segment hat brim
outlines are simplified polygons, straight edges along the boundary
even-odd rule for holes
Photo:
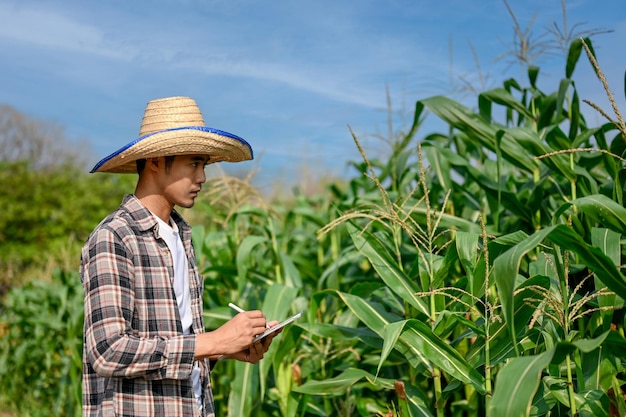
[[[138,138],[114,152],[97,163],[90,172],[129,173],[137,173],[136,161],[140,159],[177,155],[201,154],[209,157],[208,163],[212,163],[224,161],[229,162],[238,162],[253,159],[253,152],[251,146],[243,139],[233,134],[216,129],[202,126],[189,126],[169,129],[148,134]]]

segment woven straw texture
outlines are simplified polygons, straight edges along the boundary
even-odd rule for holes
[[[173,155],[196,154],[209,155],[209,164],[222,161],[235,162],[253,159],[251,147],[246,141],[230,133],[206,127],[200,110],[193,99],[186,97],[171,97],[150,101],[147,105],[143,118],[138,138],[102,160],[94,167],[93,172],[136,173],[136,160],[147,158]]]

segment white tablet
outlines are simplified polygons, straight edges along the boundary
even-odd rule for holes
[[[288,324],[292,323],[292,322],[301,317],[303,313],[301,312],[300,312],[296,314],[283,321],[277,325],[271,328],[267,329],[264,333],[259,335],[254,338],[253,343],[255,343],[259,341],[269,335],[281,329]]]

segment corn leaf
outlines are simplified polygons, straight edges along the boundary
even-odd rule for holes
[[[360,369],[350,368],[344,371],[339,375],[335,377],[319,381],[308,381],[304,384],[298,387],[293,388],[294,392],[312,395],[333,396],[343,395],[357,384],[367,385],[375,389],[381,389],[391,390],[395,389],[395,381],[390,379],[378,378],[366,371]],[[426,417],[432,417],[432,415],[428,410],[425,400],[422,394],[412,387],[407,384],[402,384],[405,388],[406,400],[409,403],[407,408],[410,412],[409,416]]]
[[[496,151],[495,137],[498,129],[493,125],[488,123],[480,116],[473,113],[470,109],[451,99],[441,96],[434,96],[421,101],[427,108],[451,126],[457,129],[480,142],[481,145],[494,152]],[[505,135],[501,144],[502,155],[508,161],[516,166],[529,172],[533,172],[537,167],[537,163],[528,157],[527,151],[524,148],[509,137]]]
[[[473,385],[478,392],[484,392],[484,381],[481,375],[469,364],[463,358],[455,349],[432,333],[431,329],[422,322],[415,320],[406,320],[399,341],[393,346],[410,360],[416,358],[425,363],[432,362],[453,377],[463,382]],[[388,319],[388,315],[383,313],[365,300],[345,293],[336,292],[339,296],[359,319],[382,337],[385,338],[385,326],[393,322]],[[396,332],[390,334],[395,337]]]
[[[293,301],[296,297],[298,293],[298,289],[293,287],[284,286],[279,284],[274,284],[269,287],[264,300],[262,310],[268,321],[276,320],[281,321],[287,317]],[[267,377],[274,361],[274,356],[278,349],[282,335],[278,335],[272,342],[270,349],[266,353],[263,359],[259,364],[260,384],[260,397],[264,398],[265,393],[267,386]]]
[[[583,352],[590,352],[601,346],[609,333],[606,332],[594,339],[585,339],[572,342],[559,342],[555,347],[537,355],[514,358],[501,369],[497,377],[493,398],[490,404],[489,415],[513,417],[525,417],[529,415],[532,401],[539,385],[542,372],[549,364],[560,365],[565,359],[566,355],[570,354],[576,350]]]
[[[352,224],[348,224],[348,230],[356,248],[366,256],[385,284],[406,302],[414,307],[423,314],[428,315],[429,311],[427,305],[416,295],[418,288],[397,265],[397,263],[389,252],[386,246],[374,234],[361,230]]]
[[[600,194],[590,195],[573,200],[562,205],[553,218],[557,218],[572,206],[576,207],[590,217],[603,226],[621,234],[622,236],[626,236],[626,209],[616,202],[605,196]]]
[[[514,246],[501,255],[494,261],[493,272],[501,301],[504,318],[508,325],[514,346],[517,348],[513,309],[513,292],[520,265],[524,256],[548,238],[563,249],[569,250],[577,254],[581,262],[587,265],[605,285],[622,297],[626,294],[626,280],[611,260],[597,248],[589,245],[577,234],[570,228],[564,225],[557,225],[540,230]]]

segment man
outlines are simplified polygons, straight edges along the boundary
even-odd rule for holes
[[[268,322],[260,311],[242,312],[216,330],[205,333],[202,308],[203,280],[199,273],[189,227],[173,206],[191,208],[205,181],[205,165],[220,161],[234,162],[252,159],[252,149],[245,140],[229,133],[206,127],[195,101],[186,97],[172,97],[148,102],[138,138],[100,161],[90,172],[139,173],[134,195],[126,195],[121,206],[96,227],[83,247],[81,259],[81,278],[85,293],[84,349],[83,358],[83,416],[214,416],[214,409],[209,377],[211,362],[224,356],[256,364],[268,349],[272,336],[253,344],[254,337],[278,322]]]

